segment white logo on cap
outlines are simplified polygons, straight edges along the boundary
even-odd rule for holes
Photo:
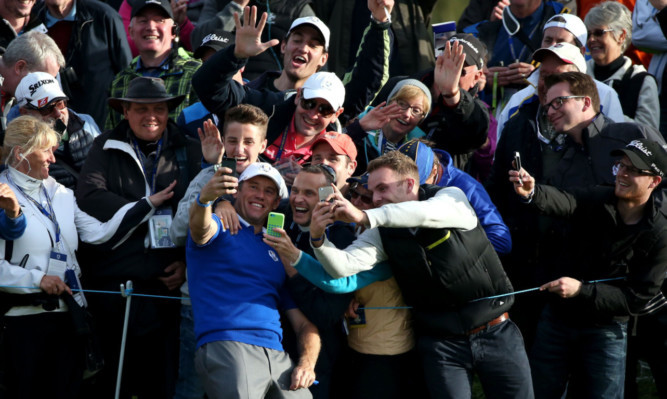
[[[202,44],[204,44],[210,41],[217,41],[225,43],[227,43],[229,42],[229,38],[224,38],[226,37],[219,36],[213,33],[212,33],[208,35],[202,40]]]
[[[331,79],[327,78],[328,79],[323,80],[321,84],[321,87],[324,88],[331,89],[333,85],[333,81]]]
[[[634,140],[627,145],[631,146],[636,148],[643,153],[648,157],[652,157],[652,152],[644,146],[642,142],[638,140]]]

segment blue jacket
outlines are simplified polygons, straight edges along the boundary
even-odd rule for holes
[[[9,218],[6,214],[4,209],[0,209],[0,240],[11,241],[20,238],[23,234],[26,228],[26,221],[25,217],[23,213],[18,217],[14,219]]]
[[[321,289],[327,292],[341,294],[346,293],[350,293],[367,286],[377,281],[383,281],[393,276],[392,272],[388,262],[382,262],[378,264],[370,270],[365,271],[346,277],[336,279],[329,275],[319,261],[309,254],[302,251],[301,257],[294,266],[302,276]]]
[[[460,188],[465,194],[474,209],[489,240],[498,254],[505,254],[510,253],[512,245],[510,232],[496,207],[492,202],[488,194],[482,185],[468,174],[457,168],[453,164],[452,157],[445,151],[437,149],[433,149],[435,153],[439,155],[443,173],[437,185],[442,187],[453,186]]]

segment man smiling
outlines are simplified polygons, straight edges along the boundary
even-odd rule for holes
[[[314,369],[320,347],[320,342],[317,330],[302,314],[286,293],[284,285],[286,276],[278,256],[263,240],[262,231],[270,212],[276,209],[281,198],[287,198],[287,188],[279,172],[267,163],[255,163],[244,170],[239,179],[238,190],[232,189],[236,198],[234,206],[244,227],[233,237],[229,231],[223,229],[220,219],[211,212],[211,201],[230,191],[219,187],[217,174],[203,188],[195,204],[191,206],[187,252],[192,299],[198,347],[195,362],[209,399],[249,397],[311,398],[309,390],[301,390],[312,385],[315,379]],[[297,335],[300,349],[298,363],[294,363],[283,349],[279,310],[282,309]]]
[[[546,275],[540,290],[549,292],[549,301],[540,318],[530,361],[536,397],[560,397],[566,390],[575,397],[598,398],[622,398],[626,357],[627,323],[630,316],[655,320],[666,301],[661,289],[665,276],[667,252],[666,240],[667,222],[664,216],[664,193],[659,187],[667,170],[667,154],[661,144],[646,139],[632,140],[625,148],[613,150],[609,155],[616,158],[614,166],[615,186],[562,191],[546,185],[536,185],[535,180],[523,170],[509,172],[515,191],[542,213],[560,217],[572,225],[573,240],[561,249],[573,253],[572,262],[560,264]],[[651,350],[664,354],[664,340],[654,340],[649,334]],[[654,329],[664,331],[664,324]]]
[[[160,218],[142,224],[121,244],[112,249],[88,245],[80,247],[80,262],[87,272],[88,286],[100,289],[110,289],[131,278],[136,289],[157,295],[174,296],[185,279],[184,249],[162,244],[161,232],[149,226],[169,222],[186,190],[190,178],[199,172],[202,154],[199,143],[184,136],[168,114],[183,101],[183,96],[173,96],[168,93],[162,80],[157,78],[139,77],[131,81],[125,97],[109,99],[109,105],[126,116],[115,129],[106,132],[96,138],[82,169],[76,192],[79,208],[101,220],[106,220],[116,209],[129,202],[173,184],[174,194],[158,212]],[[129,375],[141,375],[141,379],[124,379],[123,397],[138,396],[173,397],[178,362],[179,302],[166,303],[146,298],[134,302],[131,311],[141,322],[131,323],[128,331],[136,348],[126,353],[125,372]],[[91,312],[99,318],[101,344],[107,368],[100,372],[93,390],[84,397],[107,398],[114,390],[120,334],[125,306],[107,295],[89,299]]]
[[[169,116],[175,121],[184,108],[198,101],[198,97],[191,85],[192,76],[201,64],[172,46],[173,41],[177,36],[177,27],[174,21],[171,6],[168,0],[142,0],[132,8],[132,17],[128,33],[136,45],[140,55],[132,61],[129,66],[117,74],[111,86],[111,97],[122,97],[126,94],[130,81],[138,76],[158,77],[164,80],[167,92],[173,96],[184,96],[182,103],[169,112]],[[116,126],[121,119],[121,114],[111,108],[104,128],[110,129]]]
[[[4,20],[0,25],[0,46],[6,48],[8,44],[20,34],[30,30],[39,24],[39,20],[30,18],[31,11],[35,3],[35,0],[5,0],[0,3],[0,18]]]

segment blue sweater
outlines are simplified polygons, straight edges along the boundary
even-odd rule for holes
[[[219,218],[213,214],[213,219],[218,226],[218,233],[206,244],[198,246],[189,235],[186,250],[186,256],[188,267],[188,280],[195,322],[195,332],[197,339],[197,347],[209,342],[218,341],[235,341],[282,351],[282,332],[278,308],[289,309],[296,307],[287,294],[284,286],[286,275],[277,253],[262,241],[262,234],[255,234],[253,227],[242,222],[242,226],[237,235],[231,236],[228,231],[223,231]]]
[[[25,230],[26,226],[26,221],[25,217],[23,213],[18,217],[14,219],[9,218],[6,214],[4,209],[0,209],[0,239],[9,241],[18,239],[22,236]]]

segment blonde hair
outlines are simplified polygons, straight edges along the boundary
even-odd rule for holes
[[[21,147],[23,156],[27,156],[32,153],[41,149],[58,145],[60,141],[60,135],[47,123],[30,115],[24,115],[13,120],[8,124],[5,132],[4,145],[2,151],[2,156],[5,163],[14,166],[14,162],[12,156],[15,148]]]
[[[388,100],[387,103],[390,103],[397,100],[407,101],[418,98],[422,98],[423,112],[426,116],[430,111],[431,104],[428,98],[422,89],[416,86],[408,84],[406,84],[398,90],[397,93]]]

